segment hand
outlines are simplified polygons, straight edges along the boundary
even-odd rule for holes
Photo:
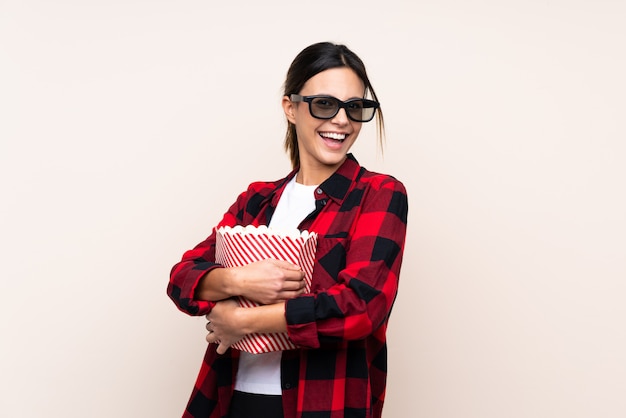
[[[208,343],[213,343],[218,344],[217,351],[218,354],[224,354],[230,346],[238,341],[246,335],[241,330],[241,326],[237,320],[237,311],[243,308],[239,307],[237,300],[232,299],[228,299],[219,302],[214,306],[210,313],[206,315],[207,323],[206,328],[208,332],[206,339]]]
[[[241,267],[235,267],[233,271],[240,290],[240,294],[248,298],[261,304],[271,304],[293,298],[303,293],[305,288],[304,273],[299,267],[288,262],[280,260],[267,259],[260,261],[251,263]]]

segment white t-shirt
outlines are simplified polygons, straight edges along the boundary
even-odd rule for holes
[[[282,351],[257,354],[241,352],[234,390],[251,393],[273,395],[281,395],[281,363]],[[315,209],[315,197],[314,193],[317,185],[307,186],[297,183],[294,177],[286,186],[270,221],[269,228],[279,231],[297,229],[298,225]]]

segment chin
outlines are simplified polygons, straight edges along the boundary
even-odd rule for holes
[[[341,153],[326,153],[320,160],[320,162],[326,165],[331,166],[335,166],[341,164],[345,159],[347,155],[347,152],[343,152]]]

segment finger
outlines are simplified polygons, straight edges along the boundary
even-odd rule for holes
[[[211,324],[210,320],[209,323],[208,321],[205,327],[207,331],[211,332],[213,331],[209,328]]]
[[[284,260],[280,260],[270,259],[271,262],[275,265],[281,268],[289,270],[301,270],[300,266],[297,265],[286,261]]]
[[[206,336],[205,338],[208,343],[213,343],[214,341],[214,339],[213,332],[209,331]]]
[[[218,355],[219,353],[220,355],[224,354],[228,349],[229,347],[230,346],[222,342],[220,342],[216,351]]]
[[[296,291],[291,291],[281,292],[278,296],[278,300],[286,300],[294,298],[301,295],[305,293],[305,289],[304,288]]]
[[[291,270],[287,272],[286,272],[284,276],[285,276],[285,281],[302,281],[304,278],[305,274],[302,270],[294,271],[296,270]]]
[[[292,280],[290,281],[285,281],[283,284],[283,291],[298,291],[304,289],[306,284],[304,280],[300,280],[296,281],[297,280]]]

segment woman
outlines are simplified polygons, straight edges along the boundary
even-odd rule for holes
[[[230,208],[218,226],[267,225],[271,228],[295,228],[317,232],[319,238],[310,292],[304,293],[303,273],[299,267],[283,261],[266,260],[239,267],[226,268],[215,263],[215,230],[206,240],[184,254],[171,273],[168,294],[181,310],[192,315],[206,315],[209,346],[184,417],[334,417],[381,417],[386,381],[386,328],[397,290],[406,230],[407,198],[404,186],[391,176],[369,172],[348,152],[356,140],[362,125],[377,116],[380,138],[383,132],[382,114],[362,61],[348,47],[325,42],[308,46],[294,59],[287,74],[282,105],[288,123],[285,145],[294,170],[278,182],[253,182]],[[251,354],[228,348],[245,335],[254,332],[286,332],[299,349],[260,354]],[[230,298],[240,294],[263,305],[252,308],[242,308]]]

